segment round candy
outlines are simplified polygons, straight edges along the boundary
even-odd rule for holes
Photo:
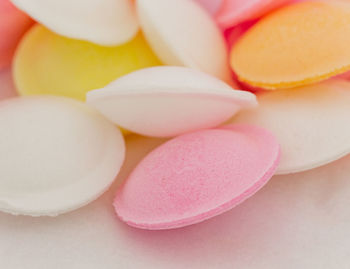
[[[252,93],[235,90],[225,83],[218,79],[205,73],[185,67],[177,67],[163,66],[149,68],[136,71],[118,79],[104,88],[88,92],[87,97],[87,102],[96,108],[108,118],[125,129],[144,135],[160,137],[174,136],[195,130],[214,127],[227,120],[235,114],[238,110],[257,105],[256,98]]]
[[[291,0],[238,0],[224,0],[219,10],[216,14],[216,19],[219,25],[224,28],[228,28],[237,25],[242,22],[249,20],[255,19],[263,15],[268,12],[281,6],[286,3],[291,2]]]
[[[0,211],[16,214],[20,214],[36,216],[48,215],[52,216],[73,210],[86,204],[95,199],[109,187],[118,173],[124,159],[124,141],[120,132],[115,126],[94,110],[82,103],[68,98],[46,96],[8,99],[0,102]]]
[[[18,8],[24,11],[36,20],[58,34],[72,38],[89,41],[97,44],[111,46],[124,43],[132,39],[136,34],[138,30],[138,24],[132,1],[128,0],[58,0],[11,0]]]
[[[0,70],[9,65],[11,61],[15,48],[20,39],[24,33],[30,26],[33,23],[31,19],[12,5],[9,0],[0,0],[0,63]]]
[[[227,48],[222,34],[211,17],[199,4],[194,1],[182,0],[172,1],[174,0],[137,0],[137,10],[141,27],[150,45],[158,56],[165,64],[191,67],[208,73],[228,82],[232,81],[231,80],[227,57]]]
[[[150,230],[177,228],[200,222],[225,212],[242,202],[261,188],[272,176],[278,163],[279,157],[279,147],[275,138],[263,129],[251,126],[231,126],[229,130],[204,130],[180,136],[167,142],[154,150],[143,159],[130,175],[124,184],[118,191],[114,203],[116,212],[121,219],[131,226]]]
[[[350,69],[350,52],[347,45],[350,41],[350,3],[338,1],[313,1],[311,2],[303,2],[283,8],[262,19],[247,32],[234,46],[231,53],[231,65],[241,81],[251,84],[251,85],[268,89],[285,88],[313,83],[344,72]]]
[[[281,161],[277,171],[278,174],[283,174],[304,171],[329,163],[343,156],[347,155],[350,151],[350,125],[348,124],[350,116],[350,82],[339,80],[331,80],[319,84],[293,89],[288,89],[270,92],[258,95],[259,107],[242,112],[232,119],[232,123],[242,123],[255,124],[265,128],[273,133],[278,139],[281,145]]]
[[[85,100],[85,95],[87,91],[94,89],[103,87],[120,76],[124,75],[135,70],[151,66],[162,65],[153,53],[140,33],[130,42],[120,46],[112,47],[102,47],[88,42],[69,39],[58,35],[48,30],[42,26],[38,25],[31,29],[22,41],[16,53],[14,64],[14,77],[17,88],[20,94],[25,95],[47,94],[68,96],[76,99]]]

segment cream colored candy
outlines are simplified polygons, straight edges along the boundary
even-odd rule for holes
[[[254,124],[265,128],[273,133],[277,138],[281,145],[281,161],[277,171],[278,174],[284,174],[298,172],[311,169],[331,162],[343,156],[347,155],[350,151],[350,127],[349,123],[350,115],[350,82],[335,79],[329,81],[299,88],[269,92],[264,94],[258,95],[259,107],[251,110],[243,111],[233,118],[231,122],[236,123],[245,123]]]
[[[226,81],[231,81],[228,65],[227,52],[226,44],[223,37],[218,27],[210,16],[199,4],[194,1],[188,0],[179,0],[175,1],[171,0],[136,0],[137,11],[142,29],[146,38],[156,54],[165,64],[191,67],[208,73]]]
[[[242,108],[251,107],[257,105],[255,96],[249,92],[235,90],[220,80],[207,74],[190,68],[164,66],[144,69],[131,73],[116,80],[104,88],[88,92],[87,97],[87,102],[96,108],[109,119],[127,130],[144,135],[160,137],[174,136],[199,129],[214,127],[227,120]]]
[[[20,214],[36,216],[48,215],[53,216],[81,207],[98,197],[109,187],[118,173],[124,159],[124,140],[119,130],[93,109],[77,101],[60,97],[43,97],[13,98],[0,102],[0,211],[16,214]]]
[[[11,0],[17,7],[27,13],[36,20],[58,34],[72,38],[89,41],[97,44],[110,46],[124,43],[132,39],[136,34],[138,29],[138,25],[132,1],[128,0],[44,0]]]

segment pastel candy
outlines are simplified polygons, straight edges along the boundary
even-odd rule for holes
[[[216,19],[219,25],[224,28],[228,28],[237,25],[242,22],[258,18],[266,13],[279,7],[289,2],[293,2],[290,0],[237,0],[224,0],[219,10],[216,14]]]
[[[66,98],[44,96],[38,97],[17,98],[5,100],[0,103],[0,211],[16,214],[36,216],[48,215],[53,216],[76,209],[95,199],[109,187],[118,173],[124,159],[124,140],[119,130],[96,111],[77,101]]]
[[[121,76],[138,69],[161,64],[153,53],[140,33],[130,42],[120,46],[112,47],[102,47],[88,42],[69,39],[58,35],[48,30],[42,26],[37,25],[31,29],[21,42],[16,54],[14,62],[14,79],[18,90],[21,95],[33,95],[42,94],[61,95],[83,100],[87,91],[105,86],[112,81]]]
[[[214,127],[227,120],[241,109],[251,107],[257,104],[255,96],[248,92],[235,90],[220,80],[205,73],[185,67],[177,67],[164,66],[148,68],[136,71],[120,78],[103,88],[88,92],[87,97],[88,104],[92,105],[113,122],[126,129],[143,135],[161,137],[174,136],[195,130]]]
[[[210,14],[214,14],[219,10],[221,6],[224,1],[225,0],[197,0],[197,2],[201,4]]]
[[[130,225],[139,228],[152,230],[177,228],[200,222],[225,212],[242,202],[257,191],[271,178],[278,163],[279,155],[279,147],[275,138],[263,129],[251,126],[231,126],[229,130],[204,130],[180,136],[169,141],[154,150],[144,158],[132,172],[124,184],[118,191],[114,203],[116,212],[121,219]]]
[[[256,24],[236,43],[231,52],[231,65],[240,80],[254,86],[269,89],[286,88],[308,84],[319,81],[344,72],[350,69],[350,52],[347,45],[350,41],[350,3],[343,1],[307,1],[285,7],[263,18]]]
[[[17,7],[25,12],[39,22],[58,34],[71,38],[89,41],[101,45],[112,46],[124,43],[131,40],[136,34],[138,30],[138,24],[132,1],[126,0],[59,0],[33,0],[29,1],[25,0],[11,0]]]
[[[0,0],[0,55],[0,70],[10,65],[11,60],[16,46],[22,36],[25,32],[30,26],[33,22],[28,16],[20,11],[11,4],[9,0]]]
[[[11,69],[7,68],[1,71],[0,72],[0,100],[12,97],[14,97],[17,95],[16,92],[13,82],[12,78],[12,74]]]
[[[136,5],[141,27],[149,44],[157,55],[165,64],[169,65],[184,66],[194,68],[208,73],[228,82],[231,80],[228,64],[227,55],[227,48],[223,36],[214,21],[206,11],[194,1],[182,0],[172,1],[174,0],[137,0]]]
[[[293,89],[288,89],[270,92],[258,95],[259,107],[239,113],[231,122],[236,123],[254,124],[265,128],[273,133],[277,138],[281,145],[281,161],[277,171],[278,174],[292,173],[307,170],[329,163],[346,155],[350,152],[350,125],[348,124],[350,116],[350,82],[339,80],[331,80],[319,84]]]

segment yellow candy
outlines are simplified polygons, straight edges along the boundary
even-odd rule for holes
[[[344,72],[350,69],[350,2],[330,1],[326,2],[318,1],[312,1],[295,4],[281,9],[265,17],[255,25],[236,43],[231,52],[231,65],[240,80],[254,86],[269,89],[286,88],[304,85],[319,81]]]
[[[113,47],[106,47],[93,44],[85,41],[81,41],[63,37],[52,32],[40,25],[36,25],[28,32],[21,42],[17,50],[14,61],[14,78],[19,94],[24,95],[30,95],[47,94],[65,96],[81,100],[85,100],[85,93],[91,90],[103,87],[117,78],[135,70],[147,67],[161,65],[161,63],[151,50],[141,33],[140,33],[131,41],[122,45]]]

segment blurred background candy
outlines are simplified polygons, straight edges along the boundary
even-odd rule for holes
[[[27,29],[32,25],[33,21],[25,14],[12,5],[9,0],[0,0],[0,71],[4,68],[10,65],[11,60],[15,49],[20,39]]]
[[[242,22],[252,20],[257,18],[285,4],[294,1],[292,0],[238,0],[224,0],[219,10],[216,14],[216,19],[219,25],[223,28],[228,28],[237,25]]]
[[[214,77],[200,71],[184,67],[162,66],[142,69],[121,77],[104,88],[91,91],[87,93],[87,103],[95,107],[109,119],[127,130],[144,135],[159,137],[175,136],[195,130],[214,127],[226,121],[240,110],[256,106],[257,104],[255,96],[248,92],[235,90],[225,83]]]
[[[279,146],[277,140],[269,133],[263,129],[251,126],[239,125],[235,126],[228,126],[224,129],[218,129],[204,130],[186,134],[175,138],[165,143],[148,154],[134,169],[123,186],[118,190],[114,203],[116,212],[120,218],[128,224],[135,227],[152,230],[176,228],[182,227],[203,221],[227,211],[231,209],[248,198],[256,192],[272,177],[279,161]]]
[[[12,72],[10,68],[3,69],[5,70],[0,71],[0,100],[5,99],[12,97],[17,96],[17,95],[13,81],[12,74]]]
[[[148,42],[156,54],[165,64],[183,66],[194,68],[215,76],[227,82],[231,82],[231,79],[228,65],[227,48],[222,34],[211,16],[196,2],[187,0],[179,0],[175,1],[171,0],[136,0],[137,13],[140,21],[140,25]]]
[[[0,158],[1,162],[0,177],[0,211],[16,214],[36,216],[48,215],[53,216],[70,211],[85,205],[99,196],[109,187],[114,180],[124,160],[125,149],[124,140],[119,130],[111,123],[93,109],[80,102],[71,99],[58,97],[41,96],[37,97],[15,98],[0,102]]]
[[[54,33],[40,25],[35,25],[22,40],[16,53],[14,61],[14,66],[13,70],[15,83],[18,91],[21,95],[34,95],[43,94],[60,95],[75,98],[81,100],[85,100],[85,94],[90,90],[103,87],[115,79],[132,71],[146,67],[161,65],[161,63],[151,50],[140,31],[133,40],[120,46],[110,47],[99,46],[92,43],[67,38]]]
[[[201,4],[210,14],[216,14],[218,10],[219,10],[221,6],[224,1],[225,0],[197,0],[197,2]]]
[[[68,0],[33,0],[29,1],[25,0],[11,0],[17,7],[25,12],[42,24],[58,34],[71,38],[89,41],[101,45],[115,46],[129,41],[135,36],[138,30],[138,24],[134,9],[133,2],[128,0],[76,0],[72,1]]]
[[[230,121],[233,123],[239,123],[252,124],[263,127],[272,132],[277,138],[281,146],[281,161],[277,170],[277,174],[293,173],[311,169],[334,161],[350,153],[350,126],[348,123],[350,116],[350,82],[342,80],[337,80],[333,79],[317,84],[297,88],[266,92],[258,94],[258,98],[259,106],[250,110],[242,111]]]
[[[275,12],[263,18],[245,33],[242,37],[233,47],[231,53],[231,65],[240,80],[251,85],[268,89],[286,88],[304,85],[326,79],[332,76],[346,72],[350,69],[350,52],[347,45],[350,40],[350,2],[342,1],[307,1],[281,8]]]

